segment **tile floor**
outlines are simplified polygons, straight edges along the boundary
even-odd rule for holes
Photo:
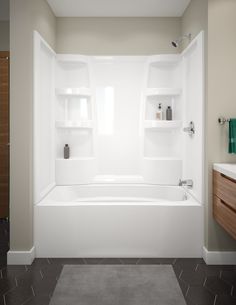
[[[151,259],[145,258],[125,258],[118,258],[90,259],[86,258],[80,259],[58,259],[54,258],[36,259],[31,266],[6,266],[6,253],[8,249],[8,245],[9,227],[6,221],[0,219],[0,305],[48,305],[64,264],[171,264],[175,272],[186,301],[187,305],[236,305],[236,266],[207,266],[201,258],[192,259],[178,258]]]

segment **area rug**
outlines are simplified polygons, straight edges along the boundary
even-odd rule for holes
[[[172,266],[166,265],[76,265],[65,265],[63,269],[51,300],[50,305],[186,305],[185,301],[174,272]]]

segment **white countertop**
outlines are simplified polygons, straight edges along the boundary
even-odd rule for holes
[[[213,169],[231,178],[236,180],[236,163],[217,163],[213,164]]]

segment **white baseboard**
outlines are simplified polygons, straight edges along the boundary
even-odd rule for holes
[[[235,265],[236,263],[236,252],[230,251],[209,251],[205,248],[207,247],[203,247],[203,258],[207,265]]]
[[[35,247],[33,247],[28,251],[8,251],[7,256],[7,264],[10,265],[31,265],[35,257]]]

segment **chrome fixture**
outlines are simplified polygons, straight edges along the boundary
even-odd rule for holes
[[[179,47],[180,42],[181,43],[186,39],[190,40],[188,41],[190,42],[192,38],[192,36],[190,32],[189,34],[181,36],[181,37],[171,42],[173,47],[175,47],[175,48]]]
[[[221,117],[218,118],[218,122],[220,125],[224,125],[225,123],[230,121],[231,120],[226,118],[221,116]]]
[[[193,121],[190,122],[188,127],[184,127],[183,130],[183,131],[188,133],[190,136],[194,134],[195,132],[195,127]]]
[[[192,188],[193,186],[193,180],[189,179],[185,180],[181,180],[180,178],[179,182],[179,186],[185,186],[189,188]]]

